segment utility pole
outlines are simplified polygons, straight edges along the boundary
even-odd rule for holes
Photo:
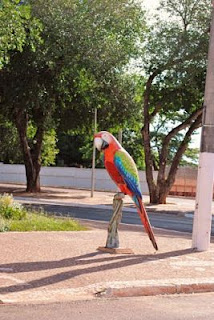
[[[96,153],[96,149],[94,139],[93,142],[93,151],[92,162],[92,166],[91,183],[91,197],[95,196],[94,195],[95,183],[95,167]],[[97,129],[97,108],[95,108],[94,113],[94,134],[96,133]]]
[[[122,136],[123,132],[122,129],[119,129],[118,136],[118,140],[121,145],[122,145]]]
[[[205,89],[204,105],[202,126],[201,143],[199,160],[198,177],[197,181],[196,204],[194,217],[192,241],[192,247],[197,249],[197,251],[205,251],[209,249],[211,232],[212,214],[212,203],[214,179],[214,0],[212,0],[212,15],[209,46],[207,71]]]

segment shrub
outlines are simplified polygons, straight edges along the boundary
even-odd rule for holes
[[[1,195],[0,198],[0,217],[7,219],[20,220],[26,217],[26,209],[20,204],[13,199],[13,196],[5,193],[6,194]]]
[[[9,231],[9,225],[0,215],[0,232],[4,232]]]

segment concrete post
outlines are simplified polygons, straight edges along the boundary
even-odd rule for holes
[[[205,251],[209,249],[211,230],[212,214],[211,209],[213,193],[214,173],[214,1],[212,1],[213,8],[212,11],[212,18],[210,36],[207,71],[205,89],[204,107],[203,116],[200,154],[199,159],[198,178],[197,182],[196,205],[194,217],[192,241],[192,247],[197,249],[199,251]]]

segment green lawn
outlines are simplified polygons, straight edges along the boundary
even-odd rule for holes
[[[28,213],[26,217],[22,220],[11,220],[10,223],[10,231],[75,231],[86,230],[86,228],[82,226],[76,221],[72,219],[68,218],[59,218],[43,214],[35,213]]]
[[[70,218],[66,218],[51,216],[43,212],[38,212],[31,209],[27,209],[13,199],[12,195],[4,194],[0,196],[0,232],[15,231],[75,231],[86,230],[86,228],[76,221]]]
[[[20,220],[12,219],[8,219],[0,218],[0,231],[4,232],[7,231],[43,231],[75,231],[86,230],[86,228],[78,223],[78,222],[72,219],[68,218],[61,218],[50,216],[46,214],[36,213],[35,211],[33,212],[27,212],[26,216]]]

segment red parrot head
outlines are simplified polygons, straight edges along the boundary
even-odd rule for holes
[[[108,146],[115,147],[117,149],[121,148],[121,146],[114,136],[110,133],[106,131],[100,131],[94,135],[94,140],[96,148],[100,151],[103,151],[110,147]]]

